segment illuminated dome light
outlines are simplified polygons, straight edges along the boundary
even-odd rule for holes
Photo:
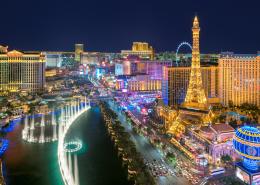
[[[259,165],[258,164],[260,161],[260,130],[254,127],[246,126],[245,126],[238,129],[237,130],[233,139],[233,145],[236,151],[243,159],[243,166],[248,169],[252,171],[255,171],[259,169]]]
[[[72,153],[77,152],[81,149],[83,145],[82,146],[82,142],[77,140],[78,141],[71,141],[64,144],[64,148],[65,152]]]

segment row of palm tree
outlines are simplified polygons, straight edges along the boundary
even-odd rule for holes
[[[147,184],[151,185],[155,184],[153,177],[151,175],[148,170],[140,153],[136,150],[136,146],[135,145],[131,139],[129,133],[127,133],[121,123],[117,118],[117,115],[110,109],[106,103],[102,102],[100,104],[101,111],[106,124],[107,129],[110,136],[118,152],[119,157],[123,160],[122,161],[123,165],[128,169],[128,179],[136,185],[147,185]]]

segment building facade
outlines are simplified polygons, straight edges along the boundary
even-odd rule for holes
[[[80,63],[83,64],[98,65],[105,57],[102,53],[96,52],[82,52],[80,56]]]
[[[228,155],[234,159],[238,158],[238,157],[232,145],[232,140],[235,133],[235,131],[230,125],[223,123],[217,123],[219,124],[215,124],[207,126],[201,127],[198,134],[199,134],[199,138],[203,139],[204,143],[206,141],[205,145],[209,146],[207,148],[208,157],[207,157],[210,163],[218,163],[221,161],[221,157],[225,155]]]
[[[121,55],[125,58],[132,55],[134,56],[138,56],[142,59],[144,59],[153,60],[154,58],[154,50],[151,45],[150,47],[149,44],[145,42],[134,42],[132,46],[132,50],[123,50],[121,51]]]
[[[80,62],[80,57],[81,53],[85,52],[84,51],[84,45],[82,44],[75,44],[75,61]]]
[[[152,79],[162,80],[163,68],[163,66],[171,66],[172,62],[168,60],[160,61],[162,60],[144,60],[137,62],[136,67],[137,73],[140,73],[149,75],[151,78]]]
[[[148,75],[152,78],[150,79],[157,79],[161,80],[162,78],[163,69],[162,71],[163,66],[171,66],[171,61],[150,60],[142,60],[138,57],[139,58],[132,58],[128,57],[127,59],[119,60],[115,63],[115,74],[116,76],[121,75],[127,75],[144,74]]]
[[[45,57],[46,61],[46,68],[52,68],[61,67],[62,63],[62,53],[60,52],[44,52]]]
[[[255,105],[260,106],[260,52],[256,55],[243,55],[235,54],[231,52],[222,53],[219,61],[219,94],[220,100],[223,104],[227,106],[230,100],[235,105],[239,106],[243,103],[250,103]]]
[[[7,53],[8,51],[8,46],[4,46],[0,45],[0,53]]]
[[[127,60],[125,61],[121,61],[116,63],[115,66],[115,74],[116,76],[123,75],[132,75],[137,72],[136,64],[137,66],[136,62]]]
[[[68,65],[73,65],[71,64],[75,63],[75,54],[74,52],[60,51],[44,51],[42,52],[45,57],[46,64],[46,68],[59,68]]]
[[[155,79],[151,79],[149,75],[138,75],[132,78],[128,81],[128,87],[129,91],[160,91],[161,89],[161,80]]]
[[[165,105],[172,106],[179,105],[183,103],[185,99],[189,83],[191,68],[189,67],[163,67],[162,91],[162,97]],[[214,66],[211,66],[207,67],[201,67],[202,80],[202,84],[207,98],[208,97],[209,102],[213,101],[217,101],[218,93],[218,67]]]
[[[151,79],[149,75],[128,75],[130,76],[123,75],[125,76],[121,76],[116,79],[115,89],[119,91],[137,92],[138,91],[161,91],[161,80],[155,79]]]
[[[0,54],[0,90],[1,94],[6,94],[14,92],[24,91],[31,92],[39,92],[44,90],[45,82],[45,56],[41,53],[24,53],[14,50],[9,52]]]

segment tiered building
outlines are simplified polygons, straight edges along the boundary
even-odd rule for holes
[[[219,96],[221,101],[224,105],[228,105],[229,101],[232,101],[234,105],[240,105],[243,103],[250,103],[255,105],[260,106],[260,52],[256,55],[246,55],[236,54],[229,52],[225,53],[222,53],[219,62]]]
[[[151,45],[150,47],[149,44],[145,42],[134,42],[132,46],[132,50],[122,50],[121,53],[122,56],[125,57],[132,56],[130,55],[138,56],[142,59],[146,59],[153,60],[154,58],[154,50]]]
[[[22,91],[31,92],[38,92],[44,90],[45,80],[45,56],[41,53],[23,53],[15,50],[8,52],[0,54],[0,93],[5,94]]]

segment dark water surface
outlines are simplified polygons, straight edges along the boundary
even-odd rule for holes
[[[117,157],[117,153],[115,152],[112,144],[108,137],[98,108],[93,108],[82,115],[73,125],[69,131],[67,139],[70,138],[80,139],[83,143],[84,147],[78,154],[78,164],[80,185],[128,185],[128,183],[125,170],[121,166],[121,162]],[[59,170],[57,159],[57,143],[41,144],[25,143],[21,138],[21,131],[23,126],[18,123],[13,132],[7,134],[7,138],[10,142],[8,151],[5,153],[4,160],[7,185],[61,185],[63,184]]]

